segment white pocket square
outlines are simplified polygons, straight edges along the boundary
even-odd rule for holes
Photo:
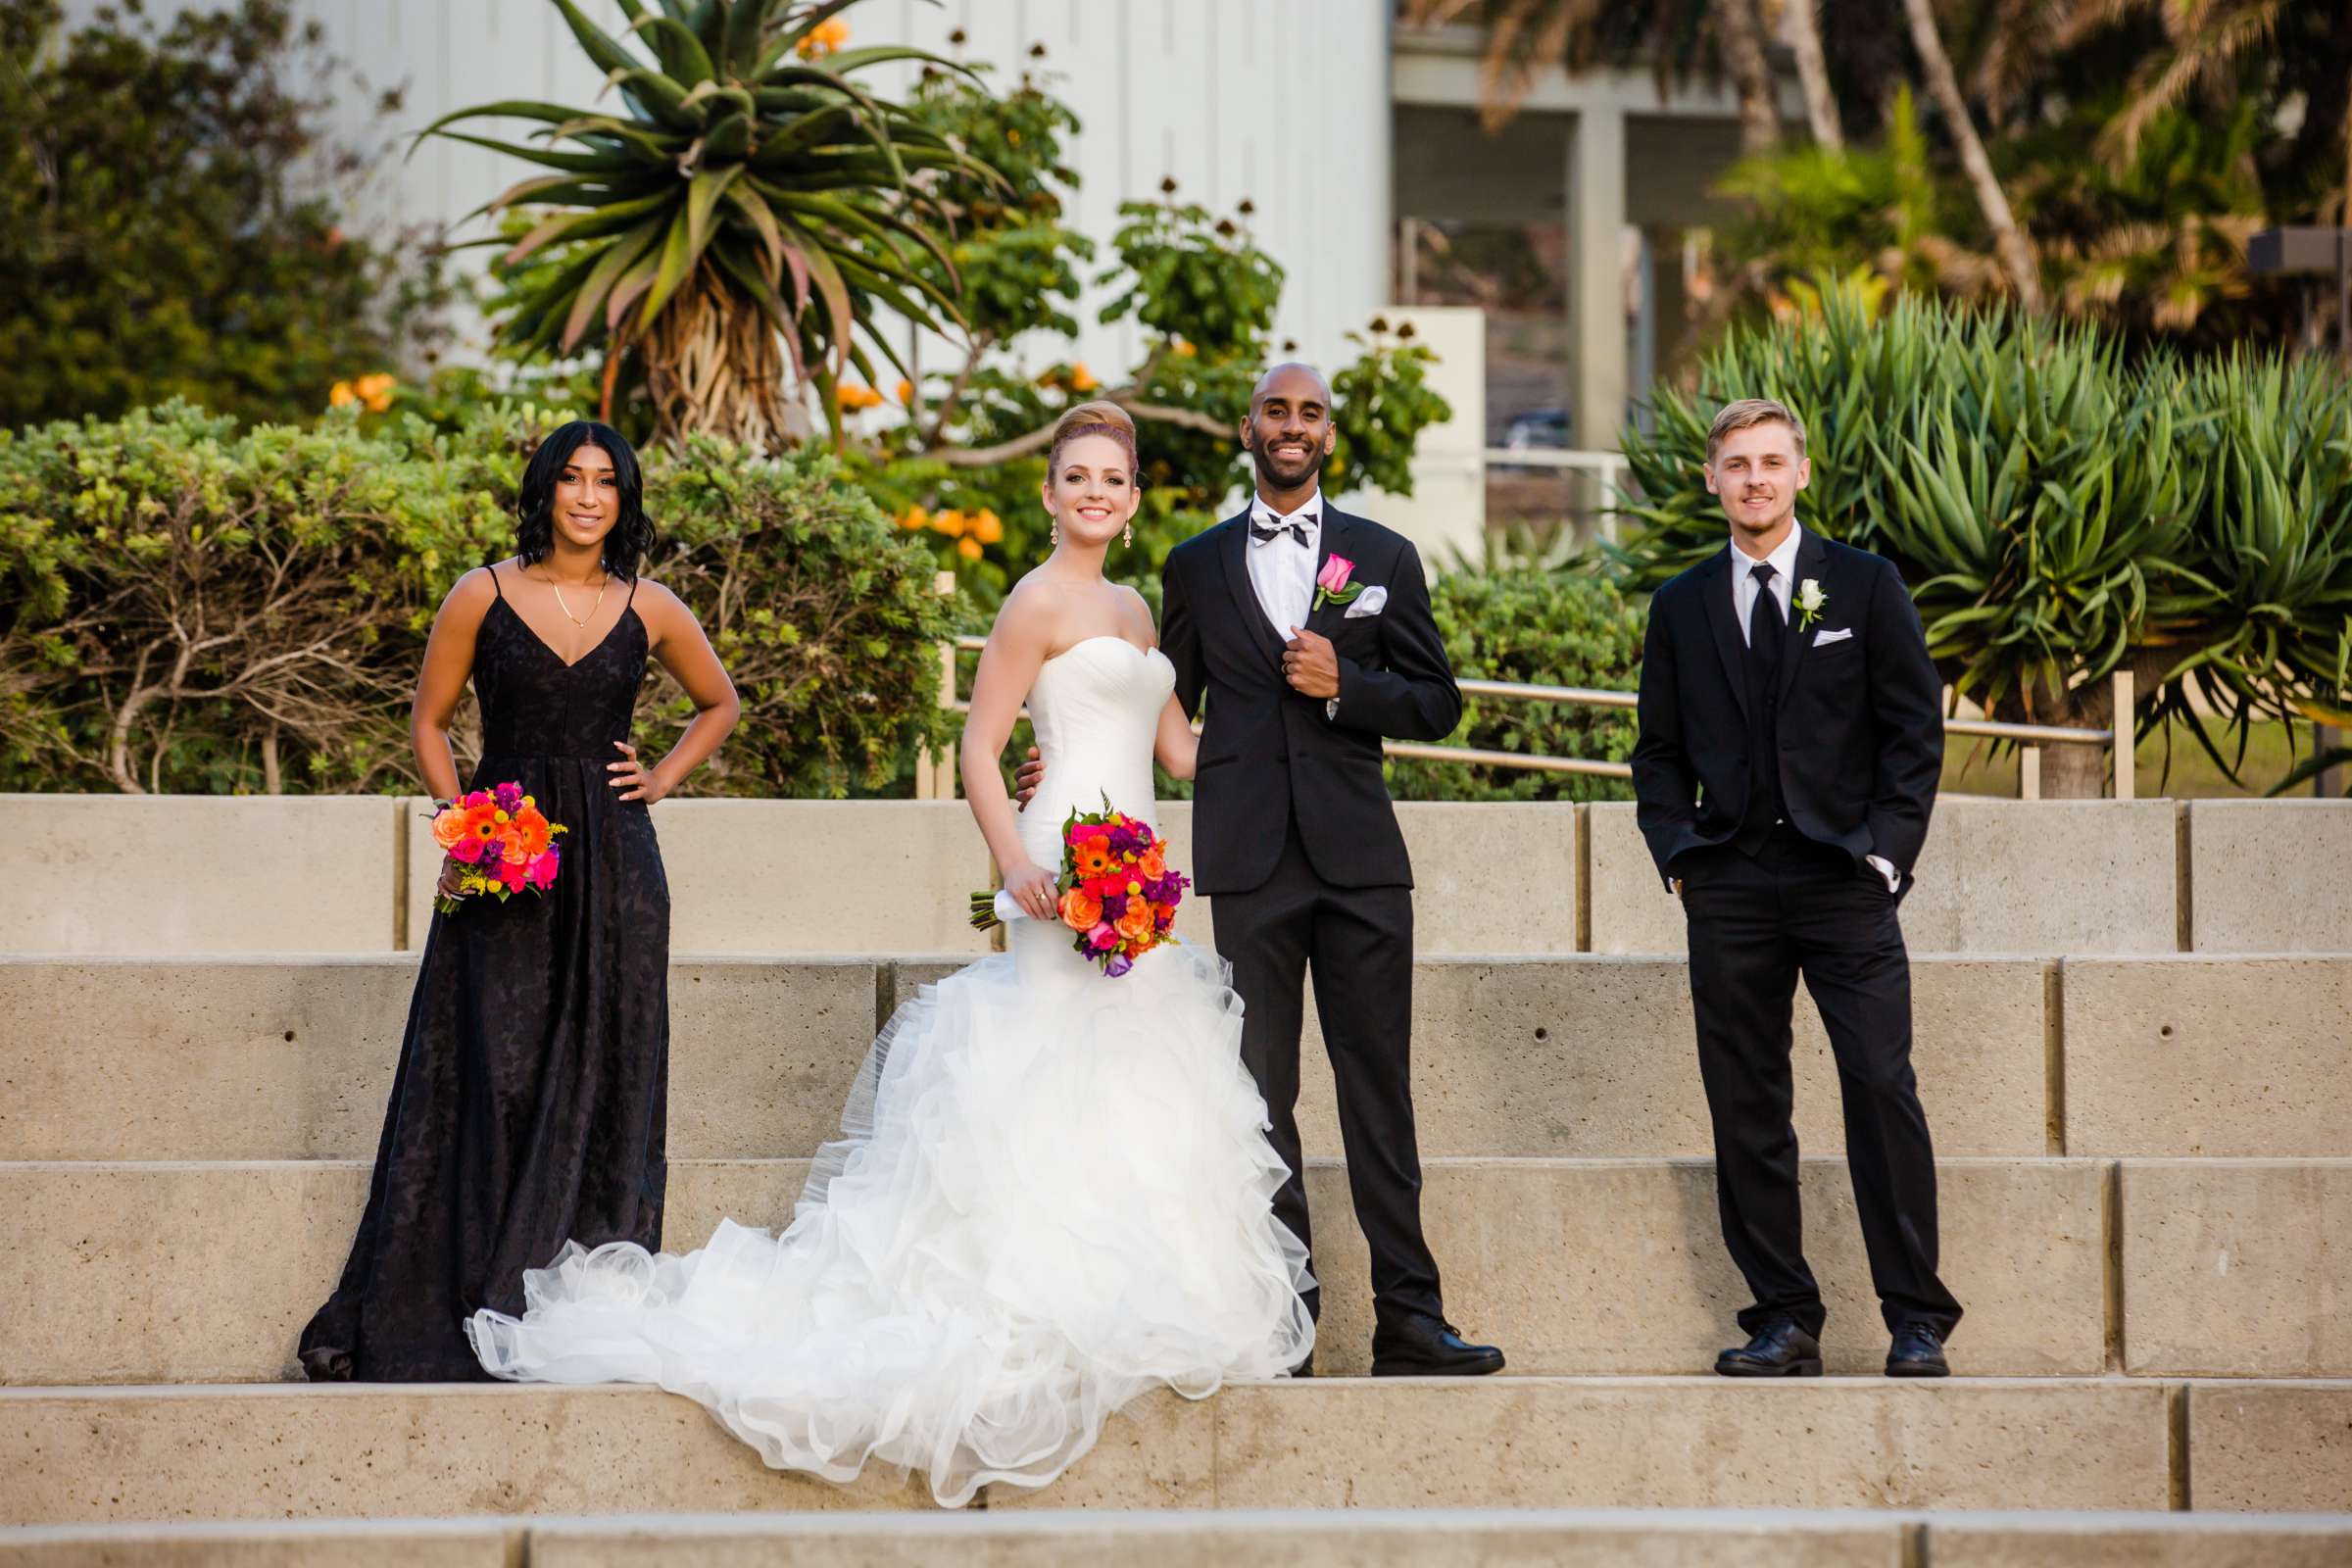
[[[1347,608],[1343,618],[1349,619],[1376,616],[1382,612],[1388,600],[1388,592],[1385,587],[1373,586],[1365,589],[1363,593]]]
[[[1854,635],[1851,628],[1844,629],[1824,629],[1817,633],[1813,646],[1817,648],[1848,640]]]

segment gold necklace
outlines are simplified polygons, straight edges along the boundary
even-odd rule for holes
[[[560,610],[575,626],[583,629],[597,613],[610,584],[610,572],[605,573],[595,602],[592,606],[589,618],[584,618],[573,615],[562,594],[560,583],[550,570],[547,579],[557,599]]]

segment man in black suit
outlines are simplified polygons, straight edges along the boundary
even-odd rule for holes
[[[1504,1365],[1498,1348],[1468,1344],[1445,1321],[1438,1268],[1421,1232],[1420,1172],[1410,1083],[1413,914],[1409,858],[1383,777],[1383,737],[1438,742],[1455,728],[1462,711],[1416,551],[1400,534],[1330,507],[1319,491],[1320,469],[1335,441],[1329,385],[1312,368],[1290,363],[1271,369],[1257,383],[1240,435],[1254,464],[1257,489],[1247,510],[1176,547],[1164,564],[1161,646],[1176,670],[1176,694],[1188,715],[1206,710],[1195,784],[1194,886],[1212,898],[1213,939],[1245,1005],[1243,1055],[1268,1105],[1271,1144],[1293,1173],[1275,1200],[1276,1215],[1311,1247],[1297,1106],[1304,984],[1309,970],[1333,1071],[1351,1197],[1370,1250],[1375,1311],[1373,1375],[1485,1375]],[[1021,774],[1025,788],[1041,775],[1033,761]]]
[[[1810,480],[1802,425],[1787,407],[1761,398],[1727,405],[1711,427],[1706,479],[1732,526],[1727,549],[1666,583],[1653,597],[1644,650],[1634,770],[1640,824],[1667,888],[1685,904],[1700,1066],[1714,1127],[1719,1211],[1728,1249],[1756,1299],[1739,1317],[1749,1344],[1723,1352],[1715,1370],[1731,1376],[1818,1376],[1825,1306],[1802,1252],[1790,1066],[1792,999],[1800,973],[1822,1015],[1838,1064],[1848,1160],[1872,1273],[1892,1343],[1886,1370],[1892,1376],[1945,1376],[1944,1345],[1962,1310],[1939,1279],[1934,1152],[1911,1068],[1910,970],[1896,911],[1926,835],[1942,764],[1941,688],[1907,590],[1889,562],[1804,532],[1794,521],[1795,497]]]

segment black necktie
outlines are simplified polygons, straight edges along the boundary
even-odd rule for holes
[[[1776,569],[1768,563],[1758,563],[1751,569],[1751,576],[1756,586],[1756,597],[1748,617],[1748,643],[1753,660],[1764,670],[1777,672],[1782,662],[1786,641],[1786,624],[1772,587]]]
[[[1314,520],[1314,514],[1302,514],[1288,519],[1271,522],[1261,521],[1253,517],[1250,524],[1251,537],[1262,543],[1270,542],[1288,532],[1302,549],[1310,545],[1306,526]]]

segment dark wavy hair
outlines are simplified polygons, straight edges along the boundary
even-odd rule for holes
[[[658,529],[643,508],[643,473],[634,450],[617,431],[600,421],[574,420],[558,428],[543,440],[528,462],[517,498],[517,553],[523,566],[533,565],[547,557],[553,545],[553,509],[558,480],[577,451],[586,445],[602,449],[612,460],[620,499],[619,516],[602,543],[602,565],[613,576],[634,582],[640,562],[655,549]]]

